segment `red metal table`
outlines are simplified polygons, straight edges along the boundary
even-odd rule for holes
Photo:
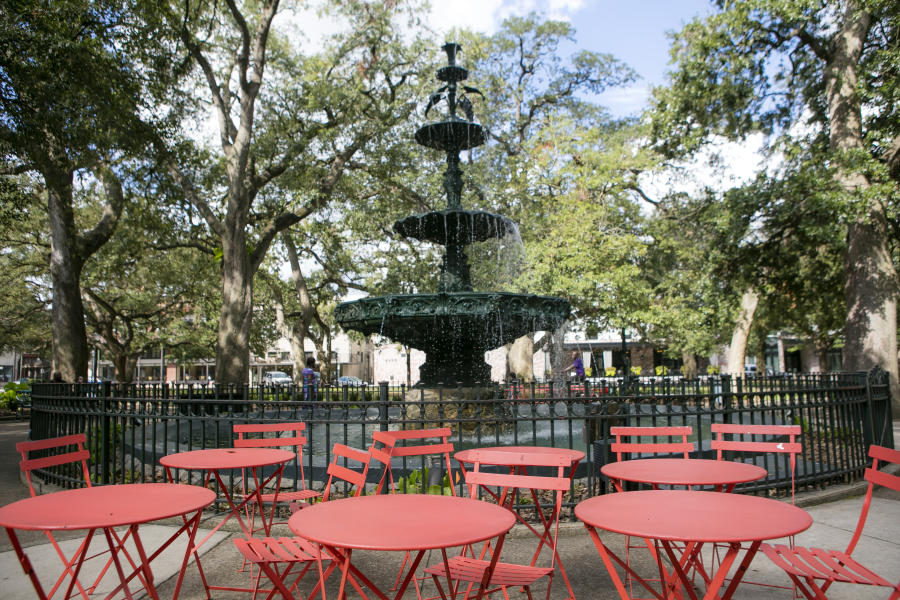
[[[452,496],[409,494],[389,494],[341,499],[318,504],[299,511],[290,517],[289,526],[294,533],[323,547],[334,558],[324,572],[320,558],[318,568],[320,581],[310,598],[320,589],[323,600],[325,596],[324,583],[333,569],[341,567],[342,575],[338,597],[343,598],[348,577],[354,586],[365,585],[380,599],[388,600],[388,596],[351,563],[352,550],[401,551],[415,551],[416,555],[404,580],[396,591],[395,599],[401,598],[427,550],[440,549],[443,562],[447,564],[447,548],[464,546],[497,538],[492,564],[486,579],[500,555],[505,535],[515,523],[515,517],[505,508],[476,500]],[[452,581],[447,587],[453,591]],[[484,595],[480,588],[478,598]]]
[[[526,461],[529,454],[538,454],[563,458],[570,460],[569,479],[573,478],[578,464],[585,456],[584,452],[572,449],[541,446],[497,446],[463,450],[454,454],[454,458],[459,462],[461,468],[465,474],[465,464],[471,464],[475,461],[471,458],[476,451],[489,451],[494,458],[490,461],[491,465],[509,467],[511,472],[527,475],[527,468],[521,465]],[[543,526],[543,533],[537,530],[517,512],[513,511],[517,519],[521,522],[538,537],[540,541],[529,565],[535,565],[545,544],[550,548],[550,529],[559,515],[546,515],[542,509],[538,494],[535,490],[527,490],[531,495],[534,508]],[[562,562],[557,553],[556,562],[570,595],[574,597],[573,591]],[[498,495],[488,488],[481,488],[496,500],[500,500]],[[509,454],[509,461],[496,460],[497,455]],[[510,494],[508,508],[512,509],[512,505],[515,501],[515,496]]]
[[[215,478],[222,493],[231,510],[225,517],[197,546],[202,545],[234,515],[246,537],[252,537],[251,529],[241,515],[241,510],[251,502],[256,502],[259,514],[263,515],[263,505],[260,493],[274,478],[276,493],[280,485],[284,464],[296,457],[294,452],[271,448],[216,448],[190,451],[171,454],[161,458],[160,462],[165,468],[169,481],[176,481],[172,469],[200,470],[205,472],[203,487],[207,486],[211,478]],[[253,490],[239,504],[235,504],[230,487],[223,482],[222,473],[228,471],[249,469],[253,480]],[[274,514],[273,510],[268,519],[263,518],[263,525],[266,535],[269,534]],[[268,477],[261,479],[259,469],[271,466],[276,467]]]
[[[185,554],[172,598],[177,598],[193,548],[193,543],[203,509],[215,500],[215,492],[194,486],[164,483],[150,483],[88,487],[61,491],[23,499],[0,508],[0,526],[5,528],[25,573],[29,576],[39,599],[51,598],[57,588],[46,595],[33,568],[16,535],[15,530],[40,530],[44,531],[87,530],[86,538],[73,556],[65,562],[63,578],[68,573],[70,581],[64,597],[70,597],[89,550],[92,538],[99,529],[103,531],[120,584],[106,597],[111,597],[121,591],[129,598],[133,597],[127,584],[137,576],[152,599],[158,599],[150,563],[183,533],[188,536]],[[153,553],[148,555],[139,535],[139,524],[177,516],[183,516],[183,525]],[[129,536],[135,544],[139,561],[137,565],[121,542]],[[129,527],[128,534],[123,537],[113,530],[117,527]],[[126,574],[120,556],[125,557],[133,571]],[[196,559],[201,578],[205,581],[199,559]]]
[[[698,598],[685,566],[696,559],[704,543],[723,543],[729,548],[716,572],[707,579],[707,589],[703,599],[731,598],[763,541],[794,535],[807,529],[813,523],[810,515],[798,507],[767,498],[737,494],[678,490],[647,490],[595,496],[576,505],[575,514],[585,525],[622,599],[627,600],[629,596],[616,570],[614,561],[657,598],[689,596],[692,600]],[[660,570],[660,581],[666,581],[666,590],[662,592],[655,590],[602,542],[595,529],[655,540],[669,559],[673,573],[667,573],[659,550],[655,555]],[[727,588],[721,596],[719,594],[729,570],[742,551],[744,555]],[[684,542],[684,548],[676,548],[671,542]],[[750,545],[742,548],[742,542]]]
[[[607,463],[601,469],[601,473],[609,477],[618,491],[622,491],[622,481],[626,481],[650,484],[655,488],[660,485],[677,486],[715,486],[717,491],[731,492],[737,484],[761,479],[767,476],[767,470],[754,464],[731,461],[703,459],[663,458],[648,458]]]

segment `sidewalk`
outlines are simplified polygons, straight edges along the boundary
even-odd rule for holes
[[[798,494],[796,503],[810,512],[814,523],[810,529],[796,537],[796,544],[844,549],[851,536],[858,517],[865,485],[855,485],[829,487],[826,491]],[[854,556],[889,579],[900,579],[900,494],[879,492],[875,498],[867,527]],[[566,521],[560,526],[560,555],[578,600],[619,597],[594,547],[581,523]],[[205,545],[201,561],[208,580],[217,585],[246,586],[248,574],[236,572],[241,563],[230,539],[237,532],[222,531]],[[14,444],[27,436],[28,424],[20,422],[0,422],[0,506],[28,495],[27,488],[20,482]],[[20,566],[6,535],[0,541],[0,596],[7,600],[29,600],[37,596]],[[354,552],[354,563],[384,589],[390,589],[403,554]],[[174,587],[174,576],[180,566],[180,550],[170,549],[152,564],[161,598],[170,598]],[[504,561],[528,563],[534,546],[534,537],[518,525],[509,535],[503,553]],[[20,539],[35,565],[59,562],[42,533],[20,532]],[[885,588],[834,585],[827,596],[832,600],[884,600],[890,595]],[[746,581],[761,581],[776,585],[789,585],[789,579],[763,556],[759,554],[745,577]],[[752,600],[792,597],[788,590],[742,584],[734,598]],[[196,569],[189,567],[180,598],[190,600],[205,598]],[[171,533],[171,525],[161,524],[140,528],[146,545],[152,547]],[[654,573],[648,552],[636,552],[632,556],[641,572]],[[566,599],[565,586],[558,574],[554,578],[551,599]],[[213,592],[214,600],[247,599],[249,594],[233,592]],[[618,552],[624,544],[622,536],[603,534],[603,539]],[[316,577],[310,572],[300,589],[307,594]],[[533,589],[534,598],[544,598],[547,589],[542,585]],[[900,440],[900,421],[894,421],[895,440]],[[415,598],[415,592],[409,589],[403,598]],[[336,587],[338,578],[332,577],[328,585]],[[429,584],[426,591],[430,596],[435,589]],[[526,597],[511,590],[511,597]]]

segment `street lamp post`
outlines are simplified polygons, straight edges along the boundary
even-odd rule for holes
[[[623,326],[621,335],[622,341],[622,349],[624,365],[624,374],[626,378],[630,378],[631,374],[631,365],[630,356],[627,347],[627,342],[628,336],[624,327]]]

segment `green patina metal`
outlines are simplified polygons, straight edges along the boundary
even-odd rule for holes
[[[461,84],[468,76],[467,70],[455,63],[460,48],[459,44],[449,43],[442,46],[448,57],[448,65],[437,70],[437,79],[447,83],[430,96],[426,111],[445,100],[450,114],[445,120],[424,125],[414,135],[420,145],[447,152],[447,167],[443,177],[443,186],[447,199],[447,209],[409,216],[394,223],[394,231],[400,235],[445,246],[437,293],[370,297],[337,305],[335,312],[336,320],[342,327],[366,334],[379,334],[425,352],[428,358],[420,370],[420,381],[425,385],[487,382],[490,378],[490,368],[484,361],[484,353],[534,331],[555,329],[568,318],[571,305],[563,298],[501,292],[477,292],[473,290],[465,247],[473,243],[508,236],[516,231],[516,225],[506,217],[484,211],[464,210],[461,203],[462,175],[459,165],[459,152],[482,145],[485,140],[484,129],[474,119],[470,95],[483,96],[477,89]],[[463,111],[465,118],[457,116],[457,110]]]

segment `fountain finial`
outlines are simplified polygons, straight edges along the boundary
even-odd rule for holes
[[[456,65],[456,57],[457,53],[461,50],[461,45],[457,43],[453,42],[447,42],[441,48],[446,52],[448,59],[448,63],[451,67]]]

